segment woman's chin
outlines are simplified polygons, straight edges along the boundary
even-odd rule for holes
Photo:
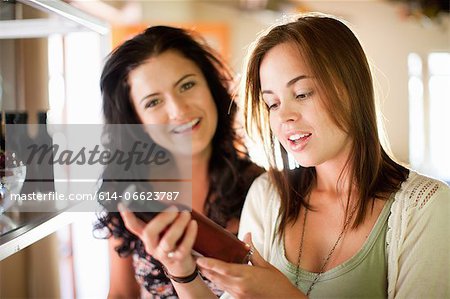
[[[317,165],[316,161],[315,161],[312,159],[307,159],[304,157],[294,157],[297,164],[304,168],[313,167]]]

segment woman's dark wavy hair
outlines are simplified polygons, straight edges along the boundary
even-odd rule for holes
[[[368,206],[374,204],[374,198],[387,199],[387,195],[398,190],[401,182],[405,181],[409,173],[407,169],[393,160],[382,147],[378,134],[374,90],[370,68],[364,52],[357,38],[345,24],[334,18],[319,14],[309,14],[301,16],[290,22],[272,27],[254,43],[248,57],[245,82],[245,101],[244,112],[246,116],[244,126],[251,137],[264,140],[265,151],[272,165],[268,172],[281,198],[279,235],[283,236],[286,225],[296,222],[301,207],[310,208],[307,199],[316,180],[315,167],[300,167],[290,171],[288,167],[287,155],[282,156],[284,168],[281,172],[274,166],[275,156],[275,139],[270,130],[268,108],[262,99],[260,80],[260,66],[267,52],[278,45],[288,43],[294,46],[308,63],[321,93],[322,103],[335,124],[349,135],[353,140],[351,153],[341,175],[347,170],[357,191],[358,202],[355,221],[351,227],[355,228],[364,222]],[[350,185],[348,192],[348,201],[352,190]]]
[[[236,110],[230,91],[233,78],[230,71],[225,64],[213,50],[207,46],[203,39],[193,32],[183,29],[164,26],[154,26],[147,29],[142,33],[125,42],[111,53],[108,57],[102,72],[100,85],[103,99],[103,109],[106,126],[105,133],[109,148],[121,148],[120,142],[108,130],[108,125],[115,124],[139,124],[140,122],[132,104],[128,79],[129,73],[149,59],[170,50],[176,51],[196,64],[200,69],[205,77],[218,111],[218,125],[212,140],[212,153],[209,164],[209,190],[205,206],[208,217],[224,227],[229,220],[234,218],[239,219],[245,197],[249,187],[254,178],[263,170],[249,161],[246,149],[236,134],[233,127]],[[94,229],[99,230],[107,229],[108,233],[107,237],[113,236],[123,239],[122,244],[115,249],[121,255],[127,255],[139,244],[138,239],[126,229],[119,213],[115,212],[106,212],[99,220]],[[104,174],[114,170],[106,168]]]

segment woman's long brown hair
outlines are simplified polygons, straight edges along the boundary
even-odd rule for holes
[[[307,199],[316,181],[315,167],[300,167],[290,171],[287,166],[280,170],[276,169],[275,154],[276,141],[269,128],[268,110],[261,97],[260,74],[260,64],[269,50],[282,43],[289,43],[298,48],[300,54],[309,65],[318,86],[323,105],[336,125],[351,137],[352,147],[347,163],[341,174],[341,179],[344,172],[348,175],[352,184],[347,191],[347,203],[352,195],[358,197],[356,215],[352,227],[356,228],[364,221],[369,204],[373,204],[375,198],[387,199],[389,194],[398,190],[401,183],[407,178],[409,170],[392,160],[382,147],[378,134],[374,90],[370,68],[363,50],[357,38],[347,26],[337,19],[322,15],[305,15],[292,22],[274,27],[256,41],[249,53],[246,72],[245,85],[244,125],[247,132],[252,138],[262,140],[270,164],[269,175],[281,198],[281,208],[279,212],[280,224],[278,231],[282,237],[287,225],[295,223],[302,207],[310,208]],[[287,155],[283,155],[283,165],[287,165]],[[357,194],[351,194],[352,189],[356,190]],[[346,218],[349,211],[347,205]]]

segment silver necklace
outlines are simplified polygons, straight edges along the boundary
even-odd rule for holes
[[[326,267],[338,244],[342,238],[352,218],[355,211],[356,211],[357,205],[353,209],[351,213],[344,224],[343,228],[338,237],[336,241],[331,249],[320,270],[316,275],[313,281],[307,291],[305,296],[309,296],[312,290],[314,285],[316,284],[320,277],[323,273]],[[299,275],[300,265],[303,248],[303,244],[305,232],[306,220],[309,209],[305,208],[305,212],[302,231],[299,248],[299,250],[296,268],[295,283],[296,286],[299,287]]]

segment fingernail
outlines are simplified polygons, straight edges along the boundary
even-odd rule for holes
[[[200,257],[199,256],[196,260],[197,265],[201,267],[206,268],[205,266],[206,266],[204,258]]]
[[[119,202],[117,206],[119,212],[126,212],[127,210],[123,203]]]
[[[164,211],[168,212],[178,212],[178,208],[175,206],[173,205],[171,206]]]

